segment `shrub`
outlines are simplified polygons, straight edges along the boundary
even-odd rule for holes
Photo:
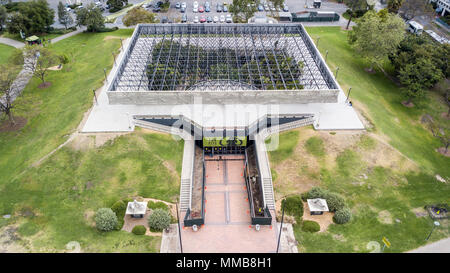
[[[127,212],[126,211],[127,205],[124,201],[120,200],[116,202],[111,206],[111,210],[116,213],[116,214],[119,218],[120,214]]]
[[[316,232],[320,231],[320,226],[317,222],[313,221],[305,220],[302,224],[302,231],[309,232]]]
[[[149,201],[147,205],[147,207],[153,210],[158,209],[162,209],[168,211],[169,211],[169,209],[168,205],[167,205],[163,202],[159,202],[159,201],[157,202]]]
[[[334,212],[343,209],[345,206],[345,199],[340,195],[333,193],[328,193],[325,197],[329,210],[329,211]]]
[[[148,223],[151,230],[160,231],[164,230],[164,229],[168,228],[171,222],[171,218],[170,214],[166,211],[162,209],[155,209],[149,217],[148,219]]]
[[[297,217],[295,218],[301,218],[303,215],[303,203],[300,195],[293,195],[295,196],[290,196],[285,199],[282,201],[282,205],[284,205],[285,212],[290,215],[295,216]]]
[[[101,231],[110,231],[116,228],[118,222],[116,214],[109,208],[100,208],[95,215],[95,221],[97,229]]]
[[[136,226],[132,229],[132,233],[136,235],[145,235],[146,231],[146,227],[142,225],[138,225]]]
[[[345,207],[335,212],[335,214],[333,217],[334,222],[337,224],[344,224],[350,221],[351,219],[351,213],[349,209]]]
[[[306,199],[310,199],[321,198],[325,199],[329,192],[328,191],[323,189],[319,187],[313,187],[306,195]]]

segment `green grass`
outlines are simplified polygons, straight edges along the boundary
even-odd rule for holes
[[[307,30],[315,42],[320,36],[319,49],[324,56],[327,49],[328,51],[327,63],[333,72],[339,66],[338,82],[345,91],[352,86],[351,99],[356,108],[360,103],[366,110],[371,122],[375,125],[374,131],[386,135],[390,139],[389,143],[402,153],[420,165],[429,173],[438,172],[441,176],[450,177],[450,159],[436,152],[435,149],[442,146],[438,139],[433,137],[429,131],[419,124],[420,116],[425,113],[432,115],[437,121],[448,125],[450,121],[442,118],[439,113],[446,112],[446,105],[437,99],[436,95],[431,94],[418,107],[406,108],[400,103],[405,99],[400,92],[400,88],[388,79],[380,72],[371,75],[363,70],[369,65],[361,58],[357,56],[347,43],[346,31],[342,30],[338,27],[309,27]]]
[[[62,71],[51,71],[46,81],[52,82],[52,86],[46,89],[38,89],[39,81],[33,78],[17,101],[14,115],[26,117],[28,121],[24,128],[16,132],[0,133],[0,192],[9,194],[0,194],[0,215],[13,214],[12,219],[0,221],[0,226],[11,225],[18,225],[18,234],[29,242],[28,247],[34,251],[66,251],[66,244],[71,241],[80,242],[82,252],[159,252],[160,237],[136,236],[124,231],[116,231],[105,233],[97,231],[93,225],[92,216],[99,207],[109,207],[119,199],[135,196],[141,196],[171,201],[178,195],[183,143],[174,141],[170,136],[159,134],[146,134],[139,130],[131,134],[125,135],[108,142],[99,148],[76,150],[70,147],[62,148],[36,168],[31,165],[64,142],[80,123],[83,115],[92,104],[92,90],[101,87],[103,78],[103,68],[111,69],[113,61],[110,52],[118,50],[121,42],[117,39],[104,40],[105,36],[115,35],[122,37],[130,36],[133,30],[121,30],[114,32],[95,34],[80,34],[50,46],[57,53],[65,52],[72,60]]]
[[[406,108],[400,103],[404,99],[398,87],[381,73],[369,74],[363,70],[369,65],[351,49],[347,42],[346,32],[337,27],[311,27],[306,28],[315,42],[320,35],[320,50],[323,54],[328,50],[327,62],[333,72],[339,66],[338,81],[344,90],[352,87],[351,99],[354,105],[374,126],[368,130],[384,137],[375,139],[364,134],[355,144],[338,152],[335,165],[328,165],[329,160],[316,159],[319,175],[309,179],[315,180],[324,188],[344,196],[353,216],[350,222],[343,225],[331,224],[326,232],[315,233],[303,232],[300,225],[294,226],[294,232],[301,251],[310,252],[371,252],[373,242],[381,243],[382,236],[387,237],[393,245],[384,252],[401,252],[416,248],[426,243],[425,239],[432,228],[433,220],[429,217],[417,217],[411,209],[420,208],[428,204],[450,203],[450,185],[436,181],[435,173],[450,178],[450,160],[435,151],[441,144],[420,122],[420,118],[425,112],[444,125],[449,125],[440,115],[448,109],[437,94],[431,92],[427,98],[412,108]],[[417,164],[417,171],[405,171],[400,167],[384,167],[364,159],[364,155],[377,148],[379,139],[386,139],[389,144]],[[271,167],[278,167],[295,149],[294,143],[298,143],[298,136],[291,135],[289,139],[280,137],[281,150],[270,152]],[[429,242],[435,241],[450,236],[450,224],[445,219],[431,237]],[[322,154],[318,138],[312,137],[305,142],[305,150],[313,155]],[[380,211],[388,211],[392,221],[390,224],[379,221]],[[293,170],[294,176],[300,170]],[[330,155],[324,154],[325,159]]]
[[[294,149],[297,145],[299,132],[297,131],[287,131],[289,132],[284,132],[280,134],[279,135],[278,144],[277,150],[273,152],[269,152],[270,160],[276,164],[286,159],[292,155],[294,151]],[[266,144],[271,143],[276,143],[276,141],[275,137],[271,136],[266,140]]]
[[[325,155],[325,152],[323,140],[319,137],[310,137],[305,143],[305,147],[308,152],[313,155],[317,157],[321,157]]]
[[[0,44],[0,65],[8,63],[9,58],[10,58],[13,53],[15,49],[15,48],[4,44]]]

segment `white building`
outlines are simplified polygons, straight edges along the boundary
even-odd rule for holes
[[[450,0],[433,0],[430,2],[435,2],[439,8],[442,8],[441,16],[445,16],[446,14],[450,13]]]

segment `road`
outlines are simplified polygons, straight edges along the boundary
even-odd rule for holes
[[[408,251],[408,253],[450,253],[450,238],[447,238],[442,240],[426,245],[411,251]]]

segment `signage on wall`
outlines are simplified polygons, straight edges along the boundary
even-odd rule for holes
[[[203,146],[206,147],[217,147],[236,146],[246,146],[247,144],[247,137],[245,136],[236,136],[234,137],[204,137],[203,140]]]

